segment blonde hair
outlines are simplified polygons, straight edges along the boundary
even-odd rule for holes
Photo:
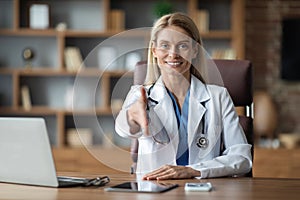
[[[160,70],[157,64],[157,59],[153,55],[152,50],[154,42],[157,40],[157,36],[158,32],[167,27],[172,26],[176,26],[181,28],[186,31],[191,38],[192,38],[195,45],[198,45],[198,52],[196,58],[193,59],[191,69],[190,67],[190,72],[200,80],[203,82],[205,82],[204,78],[202,77],[206,75],[205,68],[205,56],[204,51],[202,47],[202,42],[199,31],[197,27],[191,18],[186,15],[182,13],[174,13],[165,15],[158,19],[154,25],[151,32],[151,36],[149,44],[148,53],[147,73],[145,81],[145,85],[153,84],[159,78],[160,74]]]

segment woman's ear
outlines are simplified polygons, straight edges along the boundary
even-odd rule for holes
[[[156,59],[157,55],[156,50],[154,42],[152,42],[151,47],[151,49],[153,57],[155,57]]]
[[[198,50],[199,46],[197,45],[196,44],[193,48],[193,52],[192,59],[195,59],[198,55],[199,48]]]

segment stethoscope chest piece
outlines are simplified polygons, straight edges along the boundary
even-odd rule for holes
[[[208,145],[208,139],[206,137],[202,136],[197,140],[197,143],[196,143],[199,148],[201,148],[205,149]]]

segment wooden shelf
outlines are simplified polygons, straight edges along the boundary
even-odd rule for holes
[[[214,31],[212,30],[208,32],[204,32],[200,33],[203,39],[230,39],[232,38],[232,34],[231,31]]]
[[[36,106],[29,110],[24,110],[23,108],[19,108],[15,109],[9,107],[1,108],[1,109],[0,113],[3,115],[18,115],[27,116],[44,115],[46,116],[51,115],[55,115],[59,112],[63,112],[60,110],[56,109],[52,109],[48,107]]]
[[[134,72],[129,72],[125,70],[110,70],[102,71],[98,69],[95,67],[91,67],[79,70],[78,72],[75,71],[73,72],[65,70],[49,68],[50,67],[41,67],[29,69],[14,69],[7,67],[5,68],[0,68],[0,74],[4,74],[11,75],[15,74],[21,76],[42,76],[46,77],[57,76],[89,76],[94,77],[92,76],[98,77],[102,76],[117,77],[124,76],[122,75],[128,76],[132,76]]]
[[[109,30],[105,31],[88,31],[72,30],[58,31],[54,29],[37,30],[26,28],[22,28],[20,29],[15,30],[9,29],[0,29],[0,35],[15,36],[51,36],[56,37],[54,36],[74,37],[82,37],[86,38],[93,37],[103,37],[105,38],[113,36],[118,34],[122,32],[120,31]],[[137,37],[137,36],[141,37],[145,37],[146,31],[138,30],[134,31],[131,31],[130,35],[123,34],[129,37],[131,36],[133,37]]]
[[[14,36],[43,36],[41,37],[45,36],[45,37],[49,36],[53,36],[53,37],[57,36],[60,32],[53,30],[55,29],[39,30],[35,30],[26,28],[22,28],[20,29],[13,30],[7,29],[0,29],[0,33],[1,35]]]
[[[71,30],[67,30],[60,33],[62,34],[66,37],[82,37],[86,38],[91,37],[110,37],[114,35],[119,33],[119,31],[81,31]]]
[[[49,69],[46,68],[42,69],[38,69],[20,70],[16,72],[21,76],[43,76],[47,77],[54,76],[92,76],[98,76],[102,75],[103,72],[99,70],[95,69],[93,69],[81,70],[77,72],[75,71],[71,71],[56,69]]]
[[[6,67],[7,68],[3,67],[1,68],[0,69],[0,74],[5,74],[10,75],[17,72],[17,70],[15,69],[10,68]]]
[[[31,116],[36,115],[55,115],[59,113],[59,114],[68,115],[112,115],[112,112],[110,108],[105,108],[87,109],[83,109],[73,110],[61,108],[50,108],[46,106],[33,106],[32,109],[28,110],[21,108],[14,109],[10,107],[1,107],[0,114],[13,115],[27,115]]]

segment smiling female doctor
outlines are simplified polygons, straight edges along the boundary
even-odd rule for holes
[[[205,67],[201,38],[198,30],[193,21],[186,15],[179,13],[174,13],[161,17],[152,28],[148,60],[147,74],[144,86],[132,86],[127,96],[121,111],[117,117],[115,127],[116,131],[120,136],[139,139],[139,145],[137,167],[137,172],[143,173],[143,179],[152,180],[191,178],[204,178],[239,175],[249,172],[252,166],[251,147],[248,143],[241,127],[231,99],[226,89],[222,87],[205,83],[203,72]]]

